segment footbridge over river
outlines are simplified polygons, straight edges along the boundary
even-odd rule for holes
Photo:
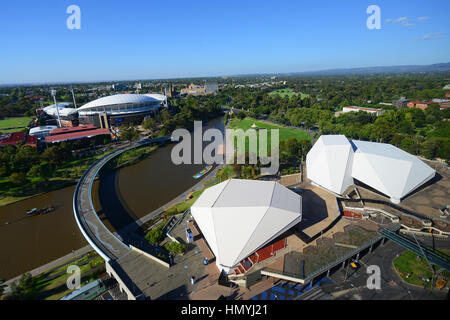
[[[146,293],[145,279],[142,277],[145,273],[152,272],[158,272],[167,267],[163,263],[156,260],[152,260],[151,256],[136,248],[123,242],[111,232],[107,229],[98,216],[93,206],[91,195],[93,183],[103,166],[107,164],[112,159],[129,150],[143,146],[168,141],[171,137],[162,137],[162,138],[142,140],[132,145],[118,149],[98,160],[86,171],[80,179],[76,187],[73,200],[73,208],[75,219],[81,232],[88,242],[94,249],[105,261],[108,274],[113,276],[117,280],[122,291],[126,292],[129,299],[144,299],[149,298],[149,292]]]

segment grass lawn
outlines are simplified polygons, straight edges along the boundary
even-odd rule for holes
[[[72,290],[67,288],[66,284],[67,280],[70,275],[66,272],[68,265],[77,265],[80,267],[81,275],[81,286],[96,280],[96,276],[93,274],[86,274],[95,268],[104,265],[104,260],[94,252],[91,252],[78,259],[74,259],[69,261],[58,267],[56,267],[51,270],[33,278],[35,284],[36,292],[35,299],[42,300],[57,300],[74,290]],[[88,258],[96,257],[92,260],[87,262]]]
[[[431,284],[432,272],[426,260],[422,258],[418,259],[416,254],[410,251],[406,251],[401,255],[393,261],[394,266],[397,272],[402,278],[405,282],[423,287],[430,287]],[[450,276],[449,272],[444,271],[439,277],[439,278],[443,277],[447,278]],[[440,250],[448,255],[450,251],[448,250]],[[421,279],[430,279],[430,283]],[[439,266],[435,269],[438,270]],[[407,278],[408,274],[410,276]]]
[[[16,118],[11,118],[4,120],[0,120],[0,132],[18,131],[22,128],[26,128],[31,120],[33,118],[29,117],[18,117]],[[9,128],[14,128],[16,129],[7,130],[5,130]]]
[[[233,129],[237,129],[239,128],[245,131],[249,129],[254,123],[261,129],[279,129],[279,140],[282,141],[287,140],[291,138],[295,138],[298,140],[304,140],[302,139],[312,140],[308,133],[304,130],[296,128],[292,128],[286,127],[279,125],[273,124],[265,121],[261,121],[248,117],[241,120],[234,118],[230,120],[229,124],[229,128]],[[269,130],[267,137],[269,149],[271,145],[270,131]],[[246,139],[246,150],[248,150],[248,139]]]
[[[283,98],[287,96],[290,98],[290,97],[299,95],[301,93],[294,92],[293,90],[289,88],[284,88],[286,89],[281,89],[270,92],[269,95],[274,95],[276,94]],[[301,99],[305,99],[306,98],[310,96],[308,94],[304,94],[302,92],[301,96]]]

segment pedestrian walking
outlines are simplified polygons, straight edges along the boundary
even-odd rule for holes
[[[191,284],[194,285],[195,283],[195,279],[192,275],[191,280]]]

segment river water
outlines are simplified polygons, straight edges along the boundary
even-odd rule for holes
[[[38,267],[87,245],[86,241],[79,230],[74,218],[72,204],[75,186],[65,188],[44,194],[6,206],[0,206],[0,278],[8,279]],[[205,165],[174,165],[171,160],[171,151],[174,145],[167,145],[151,153],[149,157],[134,165],[111,172],[102,177],[101,181],[95,181],[93,189],[93,202],[95,208],[107,227],[114,231],[131,223],[167,203],[180,194],[194,185],[198,180],[192,179],[193,175],[203,169]],[[52,204],[57,210],[44,215],[28,217],[25,212],[32,208],[41,208]],[[205,129],[211,127],[218,128],[223,131],[222,117],[211,122]]]

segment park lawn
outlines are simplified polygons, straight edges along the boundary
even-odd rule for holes
[[[307,131],[301,129],[295,128],[291,128],[280,125],[273,124],[266,121],[262,121],[247,117],[241,120],[234,118],[230,120],[229,124],[229,128],[234,129],[242,129],[245,131],[251,128],[251,126],[255,123],[259,129],[279,129],[279,141],[284,141],[293,138],[297,139],[298,141],[306,139],[311,141],[311,138]],[[271,148],[271,137],[269,130],[267,136],[268,146],[268,150],[272,149]],[[249,150],[249,142],[246,138],[246,150]],[[258,146],[258,152],[259,150],[259,144]]]
[[[0,120],[0,130],[1,132],[12,131],[16,131],[21,128],[26,128],[31,120],[33,118],[29,117],[18,117],[16,118],[11,118],[4,120]],[[15,128],[17,129],[6,130],[2,130],[8,128]]]
[[[86,275],[86,273],[99,266],[104,265],[104,260],[94,252],[91,252],[78,259],[72,259],[54,268],[48,272],[39,275],[33,278],[35,282],[35,286],[37,290],[35,299],[42,300],[57,300],[74,290],[72,290],[67,288],[66,284],[67,280],[70,275],[66,271],[69,265],[76,265],[80,266],[81,276],[81,284],[82,286],[96,280],[96,276],[92,274]],[[97,256],[88,263],[83,265],[91,256]],[[56,277],[48,281],[47,277]]]
[[[269,95],[274,95],[276,94],[283,98],[287,96],[289,98],[293,96],[299,95],[299,93],[293,91],[293,89],[287,88],[283,89],[281,89],[270,92]],[[310,95],[301,93],[301,99],[304,99],[308,97]]]
[[[417,255],[414,253],[408,250],[398,257],[393,262],[395,269],[405,282],[423,287],[430,287],[430,282],[423,281],[420,277],[427,279],[432,279],[432,272],[426,260],[422,258],[419,260],[417,260]],[[410,275],[407,279],[406,277],[408,273]]]

